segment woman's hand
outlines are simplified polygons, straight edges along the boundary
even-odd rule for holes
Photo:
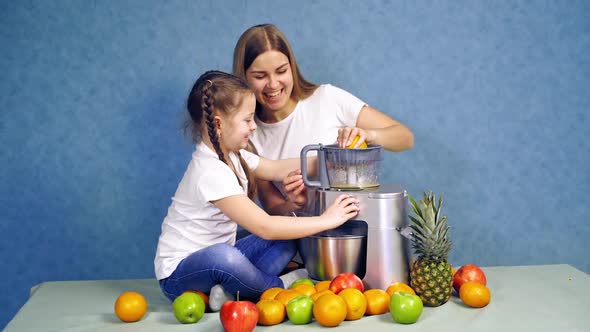
[[[297,170],[289,173],[287,177],[283,179],[283,186],[286,193],[290,202],[294,204],[296,209],[298,210],[305,206],[307,202],[307,191],[302,179],[301,170]]]
[[[360,137],[357,142],[350,148],[358,148],[364,141],[368,144],[374,140],[375,132],[370,130],[365,130],[361,128],[355,127],[354,128],[348,127],[338,129],[338,134],[337,143],[340,148],[344,148],[348,147],[352,143],[356,136]]]
[[[333,227],[337,227],[350,219],[358,215],[359,209],[358,205],[359,201],[358,199],[346,194],[343,194],[338,196],[330,207],[324,211],[321,216],[329,219],[334,223]]]

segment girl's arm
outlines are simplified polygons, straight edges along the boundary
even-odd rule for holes
[[[215,205],[226,215],[248,231],[266,240],[283,240],[296,239],[315,234],[322,231],[335,228],[358,214],[358,199],[357,199],[344,194],[339,196],[329,208],[320,216],[294,218],[296,217],[272,216],[269,215],[245,195],[237,195],[231,196],[211,202]]]
[[[345,147],[352,143],[353,139],[358,135],[360,138],[356,145],[360,145],[364,141],[373,144],[382,145],[386,150],[398,152],[411,149],[414,143],[414,137],[409,128],[385,114],[367,105],[365,105],[361,110],[357,119],[356,128],[345,128],[339,129],[338,142],[341,147]]]
[[[270,181],[282,181],[289,176],[290,172],[300,169],[301,165],[300,158],[294,158],[279,160],[273,160],[260,157],[260,161],[258,167],[254,170],[254,174],[258,179]],[[308,175],[315,175],[317,171],[317,156],[310,156],[306,158],[307,164]]]

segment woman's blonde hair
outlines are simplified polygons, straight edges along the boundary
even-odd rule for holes
[[[296,101],[309,97],[317,88],[317,85],[306,80],[302,75],[299,69],[292,49],[286,37],[275,25],[269,24],[260,24],[252,27],[246,30],[240,37],[234,49],[233,66],[233,74],[241,78],[246,79],[246,71],[260,54],[268,51],[275,50],[284,54],[288,59],[290,64],[293,77],[293,89],[290,97]],[[257,102],[257,110],[259,105]]]

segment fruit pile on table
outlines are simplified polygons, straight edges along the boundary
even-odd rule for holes
[[[222,307],[219,313],[225,331],[251,331],[258,325],[271,326],[288,321],[296,325],[303,325],[315,322],[321,326],[334,327],[345,321],[359,320],[366,316],[385,314],[389,312],[392,318],[392,323],[411,324],[417,322],[422,314],[423,302],[410,285],[402,282],[394,282],[386,289],[365,289],[362,280],[352,273],[342,273],[331,280],[314,283],[311,279],[298,279],[287,288],[274,287],[267,289],[256,303],[245,300],[228,301]],[[490,293],[487,287],[485,274],[480,268],[472,264],[467,264],[458,269],[453,276],[453,287],[465,305],[478,308],[486,306],[490,301]],[[208,310],[208,295],[197,290],[185,292],[173,302],[171,311],[180,323],[189,324],[198,322]],[[115,302],[115,313],[123,322],[132,322],[140,320],[147,310],[147,304],[142,295],[136,292],[124,292]]]
[[[417,202],[410,196],[414,215],[410,217],[413,234],[412,242],[417,258],[412,262],[410,270],[410,285],[402,282],[394,282],[385,289],[365,289],[362,280],[356,275],[349,272],[340,274],[330,280],[315,283],[309,279],[298,279],[286,288],[277,287],[266,289],[256,303],[240,299],[224,302],[219,313],[220,320],[226,332],[241,331],[251,331],[258,325],[276,325],[288,321],[296,325],[305,325],[313,322],[326,327],[336,327],[346,320],[351,321],[361,319],[366,316],[390,313],[393,323],[412,324],[418,321],[422,313],[424,305],[436,307],[446,303],[455,291],[465,305],[475,308],[487,307],[491,299],[491,292],[486,286],[487,281],[484,273],[478,266],[471,264],[464,265],[455,271],[447,260],[451,245],[448,235],[447,217],[441,214],[442,196],[437,201],[434,193],[424,193],[423,199]],[[208,298],[206,294],[197,290],[183,292],[172,304],[172,310],[179,323],[197,323],[208,309]],[[131,322],[140,320],[147,310],[147,303],[141,294],[133,292],[122,293],[115,303],[115,313],[123,322]]]

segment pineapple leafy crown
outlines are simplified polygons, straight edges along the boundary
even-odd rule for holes
[[[413,233],[412,245],[417,255],[426,259],[433,260],[447,260],[452,244],[448,236],[449,226],[446,224],[447,220],[447,216],[441,216],[441,211],[443,203],[442,195],[439,196],[438,205],[436,201],[436,195],[432,191],[423,193],[423,198],[417,202],[413,197],[409,196],[412,208],[413,215],[408,216],[412,222],[411,226]]]

